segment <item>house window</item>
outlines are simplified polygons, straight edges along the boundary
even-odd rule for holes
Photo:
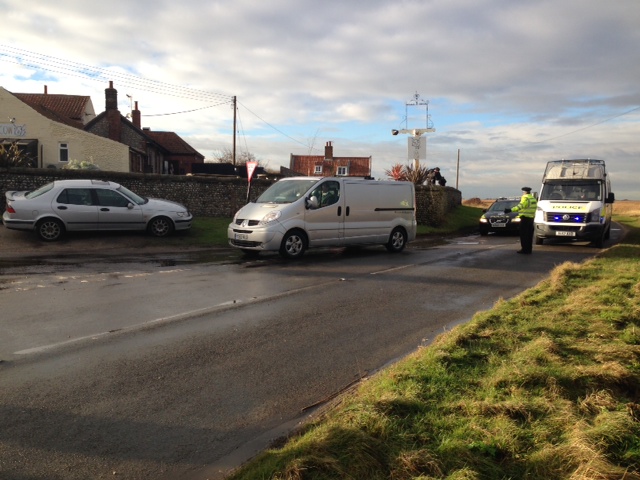
[[[62,162],[68,162],[69,158],[68,144],[66,143],[59,143],[59,161]]]
[[[322,165],[315,165],[314,175],[315,174],[322,174]]]
[[[347,176],[348,174],[348,167],[346,166],[338,166],[337,169],[337,176]]]

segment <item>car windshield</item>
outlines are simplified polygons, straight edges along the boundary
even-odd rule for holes
[[[127,197],[134,203],[138,205],[142,205],[148,202],[148,198],[142,197],[134,193],[123,186],[119,186],[116,191],[118,191]]]
[[[504,209],[511,208],[519,204],[519,200],[501,200],[499,201],[494,202],[488,210],[488,211],[493,212],[499,211],[503,213]]]
[[[281,204],[292,203],[302,196],[314,185],[318,182],[318,179],[302,179],[300,180],[282,180],[272,185],[261,195],[257,198],[256,203],[276,203]]]
[[[45,185],[41,187],[36,190],[26,193],[24,198],[31,199],[35,198],[49,191],[53,188],[54,184],[53,182],[50,183]]]

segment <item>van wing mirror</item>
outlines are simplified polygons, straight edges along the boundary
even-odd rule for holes
[[[606,202],[604,203],[611,203],[611,204],[615,202],[615,196],[613,192],[609,192],[607,196]]]
[[[309,209],[316,209],[319,207],[319,203],[317,198],[316,196],[312,196],[306,199],[306,207]]]

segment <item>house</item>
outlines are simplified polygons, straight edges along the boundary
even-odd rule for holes
[[[101,137],[108,138],[128,146],[129,150],[129,159],[126,171],[138,173],[168,173],[169,165],[165,161],[165,157],[169,152],[149,136],[140,128],[140,111],[136,108],[132,113],[132,122],[123,116],[118,109],[118,102],[117,91],[113,86],[113,82],[109,81],[109,86],[105,91],[105,111],[98,115],[84,126],[85,130]]]
[[[153,131],[144,126],[143,131],[154,140],[168,152],[165,156],[165,161],[168,162],[168,174],[178,174],[182,175],[195,173],[193,165],[204,165],[204,155],[201,154],[192,147],[178,135],[174,132],[160,131]],[[136,103],[136,111],[137,109],[137,101]]]
[[[95,115],[90,97],[67,95],[49,94],[46,86],[43,94],[12,93],[0,86],[0,119],[8,119],[7,123],[0,123],[0,143],[5,145],[14,143],[29,157],[32,168],[60,168],[68,165],[70,160],[88,161],[93,163],[103,170],[128,171],[128,148],[118,142],[96,136],[82,129]]]
[[[325,155],[290,155],[290,161],[289,170],[294,172],[298,175],[311,176],[344,176],[363,177],[371,175],[372,161],[372,157],[334,157],[332,142],[327,142],[325,146]]]
[[[93,133],[128,145],[130,150],[129,171],[134,172],[164,174],[181,174],[192,173],[191,165],[195,163],[204,163],[204,156],[198,152],[174,132],[153,132],[148,128],[141,128],[141,113],[136,102],[131,114],[131,121],[120,113],[118,106],[117,90],[113,87],[113,81],[109,81],[109,86],[105,91],[105,111],[86,124],[84,129]]]

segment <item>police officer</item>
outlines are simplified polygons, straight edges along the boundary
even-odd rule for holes
[[[521,249],[516,252],[520,254],[532,254],[532,248],[534,229],[534,219],[537,206],[537,200],[531,193],[531,187],[522,187],[523,194],[519,204],[510,209],[508,208],[504,210],[504,213],[519,212],[520,224],[519,232],[520,236]]]

